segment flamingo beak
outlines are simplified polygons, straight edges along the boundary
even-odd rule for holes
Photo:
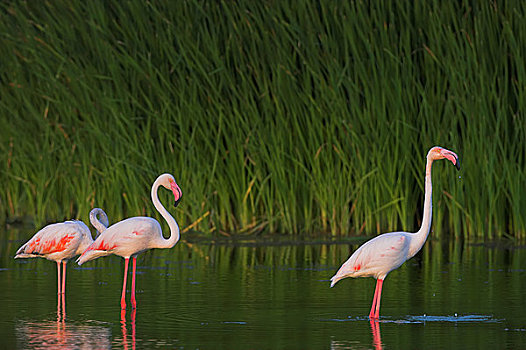
[[[174,202],[174,207],[177,207],[182,197],[182,192],[178,185],[177,185],[174,180],[173,182],[171,181],[170,183],[171,189],[174,195],[175,203]]]
[[[443,150],[442,154],[445,158],[449,160],[454,164],[458,171],[459,169],[460,171],[460,165],[458,157],[455,153],[447,150]]]
[[[455,166],[459,172],[460,169],[460,163],[457,157],[456,161]]]

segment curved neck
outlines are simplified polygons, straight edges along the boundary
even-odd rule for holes
[[[90,221],[92,225],[96,228],[97,232],[97,237],[104,231],[105,231],[109,224],[109,222],[108,218],[106,214],[103,210],[99,208],[94,208],[90,213]],[[99,218],[100,215],[100,220]]]
[[[159,248],[170,248],[174,246],[178,241],[180,237],[180,232],[178,224],[169,212],[165,208],[159,200],[157,192],[160,185],[160,181],[156,181],[152,186],[151,195],[152,201],[156,209],[167,222],[169,226],[170,230],[170,237],[166,240],[162,235],[161,231],[161,243]]]
[[[427,238],[430,231],[432,218],[432,180],[431,171],[433,160],[428,158],[427,159],[426,167],[425,186],[425,194],[423,216],[422,224],[419,230],[411,236],[411,240],[410,244],[409,253],[410,257],[414,256],[421,248],[425,242]]]

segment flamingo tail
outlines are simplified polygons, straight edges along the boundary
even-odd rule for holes
[[[28,258],[39,257],[43,257],[43,255],[42,254],[34,253],[19,253],[14,256],[15,259],[20,258]]]
[[[20,247],[15,254],[15,259],[20,258],[26,258],[41,257],[44,255],[36,251],[32,251],[29,249],[28,248],[26,252],[26,248],[28,245],[27,243]]]

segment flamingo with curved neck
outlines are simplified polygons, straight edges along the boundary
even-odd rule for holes
[[[377,282],[369,319],[378,319],[383,280],[392,271],[396,269],[413,256],[422,248],[430,232],[432,212],[432,188],[431,169],[434,160],[447,159],[460,170],[457,154],[441,147],[434,147],[429,150],[427,157],[425,183],[425,193],[423,219],[421,227],[416,233],[402,232],[391,232],[380,235],[366,242],[356,250],[331,279],[331,288],[340,280],[349,277],[374,277]]]
[[[101,234],[86,250],[77,260],[80,266],[87,261],[112,254],[120,256],[125,259],[125,266],[123,286],[121,298],[121,309],[126,308],[125,295],[129,260],[131,256],[133,262],[132,269],[131,303],[133,308],[136,308],[135,287],[136,265],[136,257],[140,253],[153,248],[171,248],[177,243],[180,237],[180,232],[178,224],[172,216],[165,208],[160,201],[158,197],[158,188],[162,186],[172,191],[175,201],[176,207],[181,199],[182,193],[173,176],[169,174],[162,174],[155,181],[152,186],[151,195],[152,201],[155,207],[168,224],[170,229],[170,237],[167,239],[163,236],[161,227],[158,221],[150,217],[134,217],[126,219],[116,223],[104,230]]]

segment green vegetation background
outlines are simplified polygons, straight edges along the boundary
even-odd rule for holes
[[[300,1],[141,1],[111,2],[101,1],[13,1],[0,4],[0,82],[0,220],[32,219],[36,226],[73,217],[86,220],[92,206],[104,208],[113,222],[129,216],[146,214],[159,217],[150,201],[150,185],[162,171],[174,174],[184,193],[181,205],[172,211],[182,227],[208,233],[216,232],[348,235],[373,234],[389,230],[417,230],[422,214],[425,156],[431,146],[440,145],[459,153],[463,170],[459,173],[445,161],[434,165],[434,234],[470,238],[526,237],[526,69],[526,2],[522,1]],[[167,192],[160,195],[166,206],[172,199]]]

